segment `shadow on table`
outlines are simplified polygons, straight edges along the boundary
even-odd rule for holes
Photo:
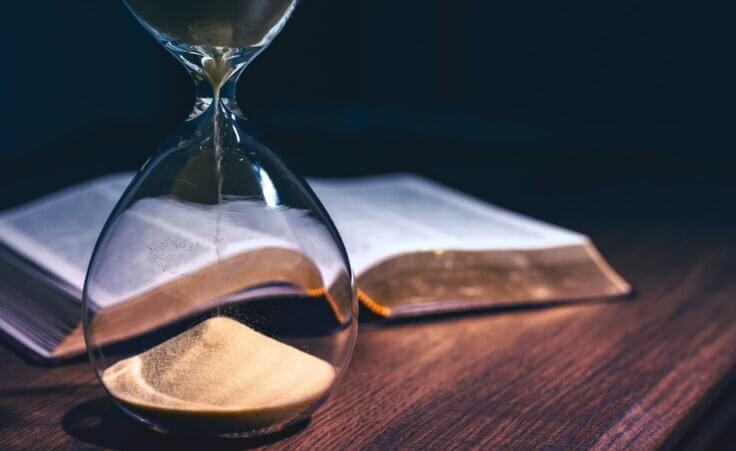
[[[53,413],[45,408],[47,399],[55,397],[74,399],[79,396],[80,391],[95,386],[83,383],[77,384],[62,383],[54,385],[23,387],[6,387],[0,388],[0,432],[15,426],[20,427],[49,418]]]
[[[309,420],[302,421],[278,432],[258,437],[245,438],[213,439],[160,433],[149,429],[123,413],[107,397],[81,403],[67,411],[62,420],[62,429],[77,440],[100,447],[122,450],[134,449],[138,450],[185,449],[215,449],[219,450],[242,449],[261,447],[281,440],[302,431],[308,424]]]

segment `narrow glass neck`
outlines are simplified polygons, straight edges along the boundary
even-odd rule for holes
[[[188,118],[190,120],[199,116],[210,108],[216,108],[216,110],[220,110],[224,107],[242,116],[242,114],[236,100],[236,90],[237,76],[229,79],[220,86],[217,92],[211,82],[207,79],[195,76],[193,77],[195,86],[195,102],[194,107]]]
[[[195,94],[198,101],[202,99],[213,99],[217,98],[221,101],[235,102],[236,86],[240,73],[238,73],[221,83],[218,89],[208,78],[194,77],[195,89]]]
[[[195,86],[196,101],[194,110],[190,116],[192,119],[208,109],[214,103],[225,106],[232,111],[240,112],[235,99],[236,85],[238,80],[245,67],[262,51],[264,47],[257,47],[242,49],[234,49],[219,47],[179,45],[167,42],[166,47],[186,67],[193,79]]]

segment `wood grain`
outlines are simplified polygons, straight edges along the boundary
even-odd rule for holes
[[[631,300],[584,303],[526,310],[485,311],[394,323],[363,324],[354,358],[345,380],[310,422],[297,425],[282,433],[257,439],[208,442],[194,439],[160,435],[130,421],[106,399],[87,364],[83,362],[58,368],[30,366],[7,348],[0,348],[0,449],[49,449],[88,448],[139,449],[186,448],[239,449],[248,447],[370,449],[533,448],[647,449],[679,445],[736,376],[736,276],[735,227],[717,218],[708,223],[657,214],[634,216],[602,207],[590,207],[587,217],[569,216],[563,223],[591,235],[615,268],[634,285],[638,293]]]

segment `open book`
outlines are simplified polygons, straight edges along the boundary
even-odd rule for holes
[[[336,180],[310,180],[310,184],[331,215],[345,243],[356,278],[361,305],[381,317],[399,317],[498,306],[618,296],[630,293],[631,287],[608,266],[587,237],[495,207],[421,177],[407,174]],[[117,174],[86,182],[0,214],[0,328],[40,358],[60,359],[76,355],[84,351],[80,304],[86,269],[98,235],[114,204],[132,177],[128,174]],[[217,293],[200,291],[207,285],[188,277],[162,286],[152,279],[134,285],[135,292],[98,302],[101,319],[107,309],[122,309],[151,292],[188,292],[187,308],[170,314],[176,316],[199,308],[199,302],[254,286],[282,269],[255,263],[266,248],[279,262],[290,261],[290,272],[301,271],[297,284],[308,291],[322,285],[309,257],[281,248],[265,236],[259,248],[243,249],[232,258],[232,275],[226,284],[216,284]],[[172,230],[164,214],[149,220]],[[111,338],[111,342],[133,332],[126,329]],[[258,266],[259,271],[237,272],[237,268]],[[145,199],[138,214],[145,216]],[[192,230],[180,230],[181,234],[192,234]]]

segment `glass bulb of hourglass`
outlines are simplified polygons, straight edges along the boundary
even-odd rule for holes
[[[197,89],[195,108],[176,136],[169,138],[136,175],[114,209],[103,230],[90,263],[84,291],[84,328],[89,356],[100,379],[113,400],[127,413],[159,430],[218,435],[249,435],[274,431],[309,415],[325,400],[347,366],[354,346],[357,327],[357,308],[354,283],[343,245],[330,219],[310,188],[290,171],[278,156],[253,137],[235,99],[235,84],[242,70],[276,35],[294,8],[294,0],[128,0],[128,5],[141,22],[190,71]]]

